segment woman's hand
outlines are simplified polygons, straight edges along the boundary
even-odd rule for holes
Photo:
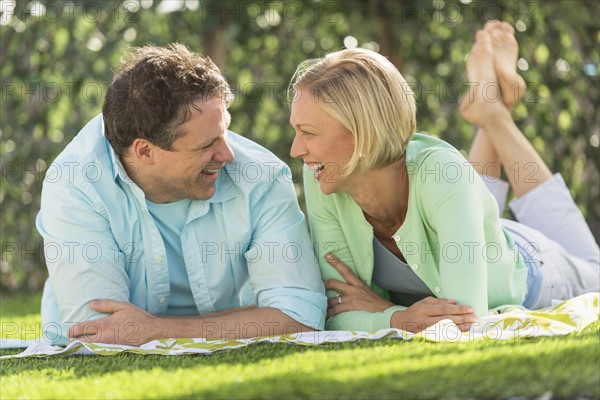
[[[427,297],[402,311],[398,311],[393,314],[391,320],[391,327],[415,333],[421,331],[434,324],[444,319],[451,319],[461,331],[468,331],[477,319],[473,308],[467,305],[457,305],[455,300],[431,297]],[[395,305],[381,297],[356,277],[350,269],[335,256],[328,254],[326,259],[340,274],[346,283],[334,279],[326,280],[325,285],[326,289],[336,291],[338,296],[328,298],[327,318],[343,312],[350,311],[382,312]]]
[[[415,303],[403,311],[398,311],[393,314],[391,320],[391,327],[415,333],[421,331],[434,324],[444,319],[449,319],[453,321],[461,331],[468,331],[477,319],[473,308],[467,305],[457,305],[455,300],[431,297],[428,297]]]
[[[384,299],[378,295],[370,288],[354,275],[350,268],[343,263],[336,257],[331,254],[327,254],[325,258],[340,274],[346,282],[330,279],[325,282],[326,289],[336,291],[339,295],[328,299],[328,307],[327,316],[328,318],[343,312],[354,311],[382,312],[388,308],[394,306],[394,304]]]

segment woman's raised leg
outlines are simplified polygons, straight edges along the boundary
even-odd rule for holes
[[[530,143],[512,121],[509,114],[503,113],[510,119],[503,122],[509,126],[502,128],[484,128],[479,124],[479,130],[469,156],[469,160],[480,165],[474,169],[489,176],[491,171],[498,169],[494,166],[500,164],[504,168],[510,184],[516,196],[520,197],[553,176],[550,170]],[[516,68],[518,53],[518,44],[514,36],[514,31],[510,25],[504,22],[490,21],[485,25],[484,30],[488,35],[492,45],[496,82],[481,82],[474,73],[469,74],[469,79],[473,89],[481,93],[477,98],[481,101],[489,103],[499,102],[500,98],[488,95],[495,90],[489,88],[497,83],[501,96],[502,103],[509,112],[524,92],[525,84],[523,78],[517,73]],[[471,104],[474,100],[473,93],[463,99],[461,106],[461,111],[467,120],[473,115]],[[493,177],[499,177],[499,173]]]
[[[520,222],[537,230],[560,244],[574,256],[598,263],[598,247],[581,213],[573,201],[568,189],[559,175],[553,176],[550,170],[514,122],[507,107],[498,101],[494,101],[486,96],[486,86],[492,85],[498,82],[498,71],[511,69],[515,75],[516,70],[512,62],[502,65],[502,59],[494,57],[494,69],[490,71],[489,53],[499,50],[517,52],[513,45],[514,35],[500,25],[496,24],[477,33],[475,46],[481,46],[489,50],[478,53],[478,60],[468,60],[467,69],[471,85],[469,95],[461,104],[461,113],[468,121],[482,129],[505,169],[512,187],[518,199],[511,203],[511,208]],[[510,76],[509,72],[503,72],[504,76]]]

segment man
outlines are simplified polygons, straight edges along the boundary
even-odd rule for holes
[[[316,261],[310,243],[303,214],[299,209],[287,166],[261,146],[228,130],[230,118],[227,108],[232,99],[230,88],[211,60],[190,52],[184,45],[176,44],[163,48],[147,46],[133,50],[123,62],[107,91],[102,115],[91,120],[58,157],[45,179],[37,228],[44,238],[49,275],[42,301],[42,317],[45,335],[60,343],[68,337],[97,342],[137,345],[163,337],[247,337],[323,329],[327,302]]]

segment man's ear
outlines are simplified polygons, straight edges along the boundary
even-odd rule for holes
[[[140,138],[136,138],[133,142],[129,149],[132,157],[136,160],[142,163],[149,164],[153,164],[156,151],[156,146],[147,140]]]

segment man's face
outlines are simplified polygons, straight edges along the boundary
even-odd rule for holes
[[[149,181],[149,185],[144,189],[147,199],[155,203],[164,203],[173,202],[184,199],[201,200],[207,200],[214,195],[216,188],[215,183],[225,163],[233,161],[234,155],[227,141],[227,132],[231,119],[222,99],[216,97],[206,101],[197,101],[194,105],[196,109],[192,109],[192,116],[188,121],[181,125],[182,134],[173,142],[172,151],[163,150],[155,146]]]

